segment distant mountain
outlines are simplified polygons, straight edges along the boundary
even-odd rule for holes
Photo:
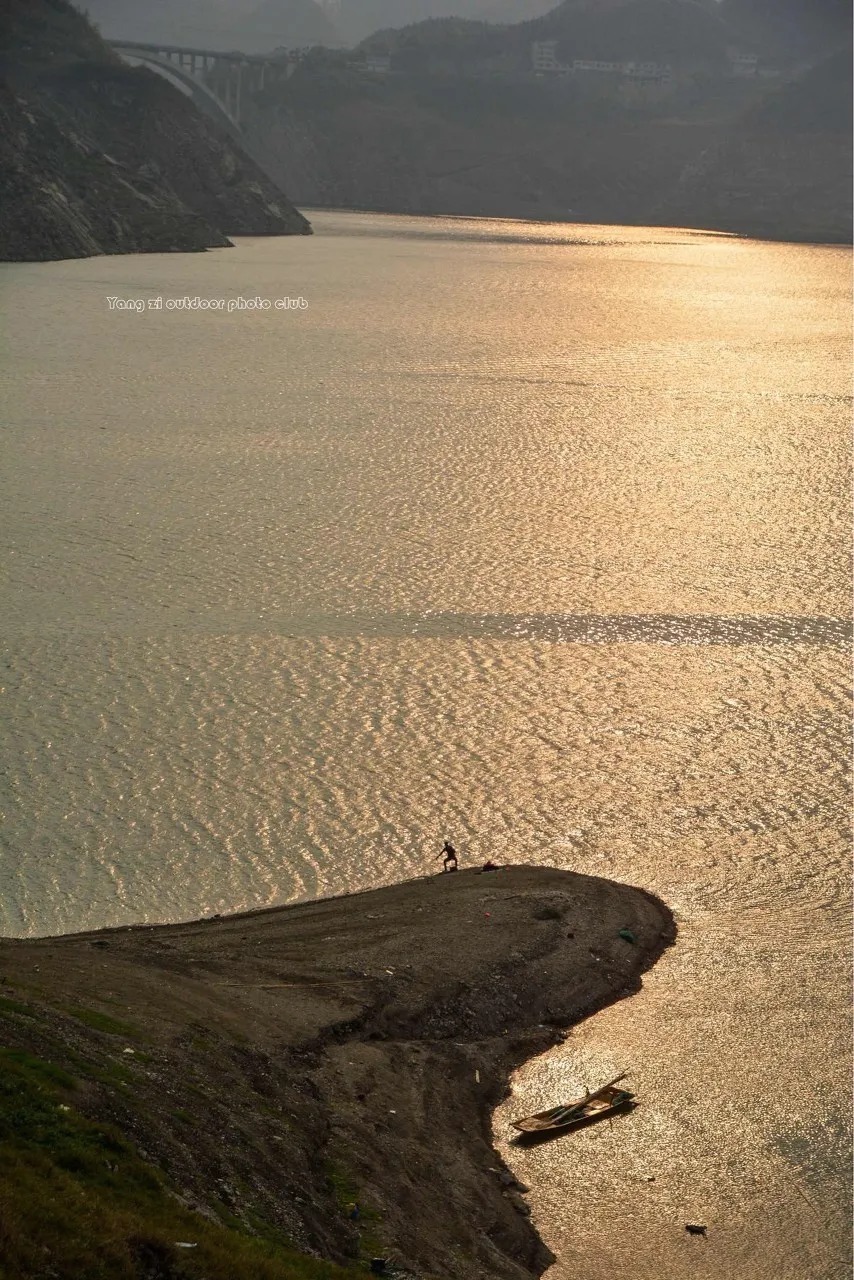
[[[692,0],[564,0],[555,9],[528,25],[529,38],[558,38],[564,59],[580,58],[610,60],[633,59],[673,62],[721,60],[728,45],[733,44],[733,32],[717,8]]]
[[[727,48],[741,41],[711,0],[567,0],[545,16],[503,27],[463,18],[438,18],[368,36],[363,48],[391,51],[393,73],[382,77],[335,53],[301,69],[259,104],[252,139],[277,178],[304,204],[394,211],[704,227],[776,238],[844,242],[851,236],[851,143],[844,55],[818,66],[808,75],[730,77],[723,64]],[[669,60],[677,71],[669,85],[642,86],[595,75],[534,78],[530,72],[530,43],[534,39],[557,39],[564,62],[574,57]],[[770,58],[767,37],[756,50]]]
[[[86,11],[106,38],[142,41],[159,41],[179,45],[249,52],[267,52],[279,47],[297,48],[316,44],[339,45],[340,38],[327,13],[313,0],[155,0],[78,0],[78,7]]]
[[[296,48],[317,45],[335,46],[341,43],[339,35],[326,13],[312,0],[264,0],[232,27],[239,48],[248,52],[267,52],[279,47]]]
[[[553,7],[555,0],[337,0],[337,4],[329,10],[337,28],[346,42],[355,44],[379,30],[400,28],[429,19],[449,17],[469,18],[498,23],[518,23],[543,14]]]
[[[479,56],[496,57],[501,52],[514,60],[518,70],[530,68],[530,45],[535,40],[557,40],[559,56],[567,63],[576,58],[596,60],[647,60],[683,66],[723,64],[727,47],[734,43],[734,35],[717,10],[695,0],[565,0],[555,8],[533,20],[502,27],[464,18],[433,19],[403,27],[396,25],[370,36],[362,43],[391,50],[419,50],[426,65],[432,56],[459,61]]]
[[[812,61],[823,54],[828,55],[851,39],[852,9],[850,0],[722,0],[720,7],[722,16],[743,41],[773,56],[797,60]]]
[[[75,0],[76,7],[87,15],[106,39],[122,39],[136,41],[159,41],[179,45],[224,48],[223,40],[229,17],[226,5],[218,0],[147,0],[144,4],[136,0]]]
[[[46,260],[114,253],[187,251],[227,245],[229,234],[306,234],[311,228],[269,178],[230,137],[219,132],[187,97],[154,73],[124,65],[67,0],[4,0],[0,17],[0,38],[6,56],[0,65],[0,260]]]
[[[512,25],[506,39],[519,48],[536,39],[557,39],[564,61],[578,57],[601,60],[635,59],[701,63],[720,62],[731,45],[754,50],[771,62],[804,64],[828,55],[851,35],[851,0],[563,0],[555,6],[544,0],[336,0],[335,22],[346,41],[360,40],[379,31],[404,29],[429,19],[451,17]]]
[[[718,139],[685,169],[680,181],[656,212],[657,216],[673,223],[723,228],[757,236],[781,236],[800,240],[850,242],[852,231],[851,203],[852,175],[851,128],[852,77],[850,48],[843,48],[827,59],[775,88],[721,129]]]
[[[517,23],[540,16],[553,8],[553,0],[479,0],[474,16],[489,22],[506,24]]]
[[[108,39],[155,40],[178,44],[261,52],[280,47],[353,44],[382,29],[400,29],[431,18],[454,17],[517,25],[518,39],[558,38],[569,56],[604,58],[632,56],[655,58],[718,57],[729,42],[753,48],[771,58],[809,62],[832,51],[851,29],[851,0],[564,0],[555,7],[552,0],[144,0],[78,0],[77,7],[88,14]]]

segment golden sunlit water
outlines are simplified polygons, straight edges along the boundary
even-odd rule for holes
[[[231,251],[2,266],[9,362],[0,489],[4,551],[3,754],[0,932],[25,937],[135,921],[176,920],[377,885],[430,871],[446,836],[468,861],[547,863],[638,884],[662,896],[678,915],[679,940],[647,977],[644,990],[575,1028],[564,1046],[523,1068],[495,1121],[496,1142],[530,1191],[536,1225],[559,1258],[548,1280],[839,1280],[848,1274],[848,713],[849,252],[838,248],[759,243],[692,231],[317,213],[315,238],[244,239]],[[632,1114],[528,1151],[509,1147],[509,1117],[573,1097],[625,1070],[642,1104]],[[270,309],[171,309],[182,298],[271,300]],[[144,310],[111,308],[108,298],[143,301]],[[275,300],[302,296],[307,308],[275,309]],[[706,1238],[685,1234],[686,1221],[707,1225]]]

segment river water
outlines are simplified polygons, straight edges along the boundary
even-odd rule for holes
[[[468,861],[543,862],[639,884],[661,895],[678,914],[680,941],[648,976],[643,992],[579,1026],[562,1048],[524,1068],[496,1122],[496,1139],[530,1189],[536,1223],[559,1258],[548,1280],[838,1280],[848,1272],[848,688],[849,253],[845,249],[750,242],[696,232],[322,213],[313,239],[247,239],[214,254],[123,257],[0,268],[7,322],[2,469],[4,768],[0,930],[25,937],[126,922],[176,920],[377,885],[430,871],[446,836]],[[599,1083],[624,1069],[643,1103],[631,1116],[527,1153],[507,1149],[508,1118]],[[222,301],[221,309],[173,308],[182,298]],[[706,1224],[707,1238],[686,1235],[685,1222]]]

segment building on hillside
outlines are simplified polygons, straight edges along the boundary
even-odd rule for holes
[[[622,65],[618,62],[594,60],[574,59],[571,65],[573,74],[594,72],[595,73],[620,73],[622,69]]]
[[[656,80],[667,81],[673,79],[673,68],[668,64],[662,64],[648,60],[647,62],[628,62],[621,64],[621,71],[623,75],[632,78],[646,80]]]
[[[576,58],[569,64],[564,64],[559,60],[557,52],[558,41],[553,39],[531,43],[531,62],[534,73],[539,76],[560,74],[576,76],[589,74],[624,77],[635,80],[653,81],[668,83],[673,80],[674,72],[672,66],[654,61],[631,61],[623,62]]]
[[[391,57],[387,54],[367,53],[365,60],[365,69],[375,74],[388,74],[391,70]]]
[[[622,77],[616,85],[616,96],[618,101],[629,107],[643,107],[662,102],[672,95],[676,83],[675,79],[626,77]]]
[[[557,74],[567,70],[557,57],[557,40],[536,41],[531,44],[531,57],[532,67],[535,74]]]
[[[726,50],[728,73],[731,77],[751,77],[757,74],[759,60],[758,55],[731,47]]]

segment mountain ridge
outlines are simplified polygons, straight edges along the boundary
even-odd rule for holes
[[[4,56],[0,88],[0,259],[20,261],[78,257],[102,253],[193,251],[230,245],[229,234],[307,234],[311,226],[263,171],[239,146],[198,112],[188,98],[152,72],[122,64],[82,15],[64,0],[11,0],[4,15]]]

